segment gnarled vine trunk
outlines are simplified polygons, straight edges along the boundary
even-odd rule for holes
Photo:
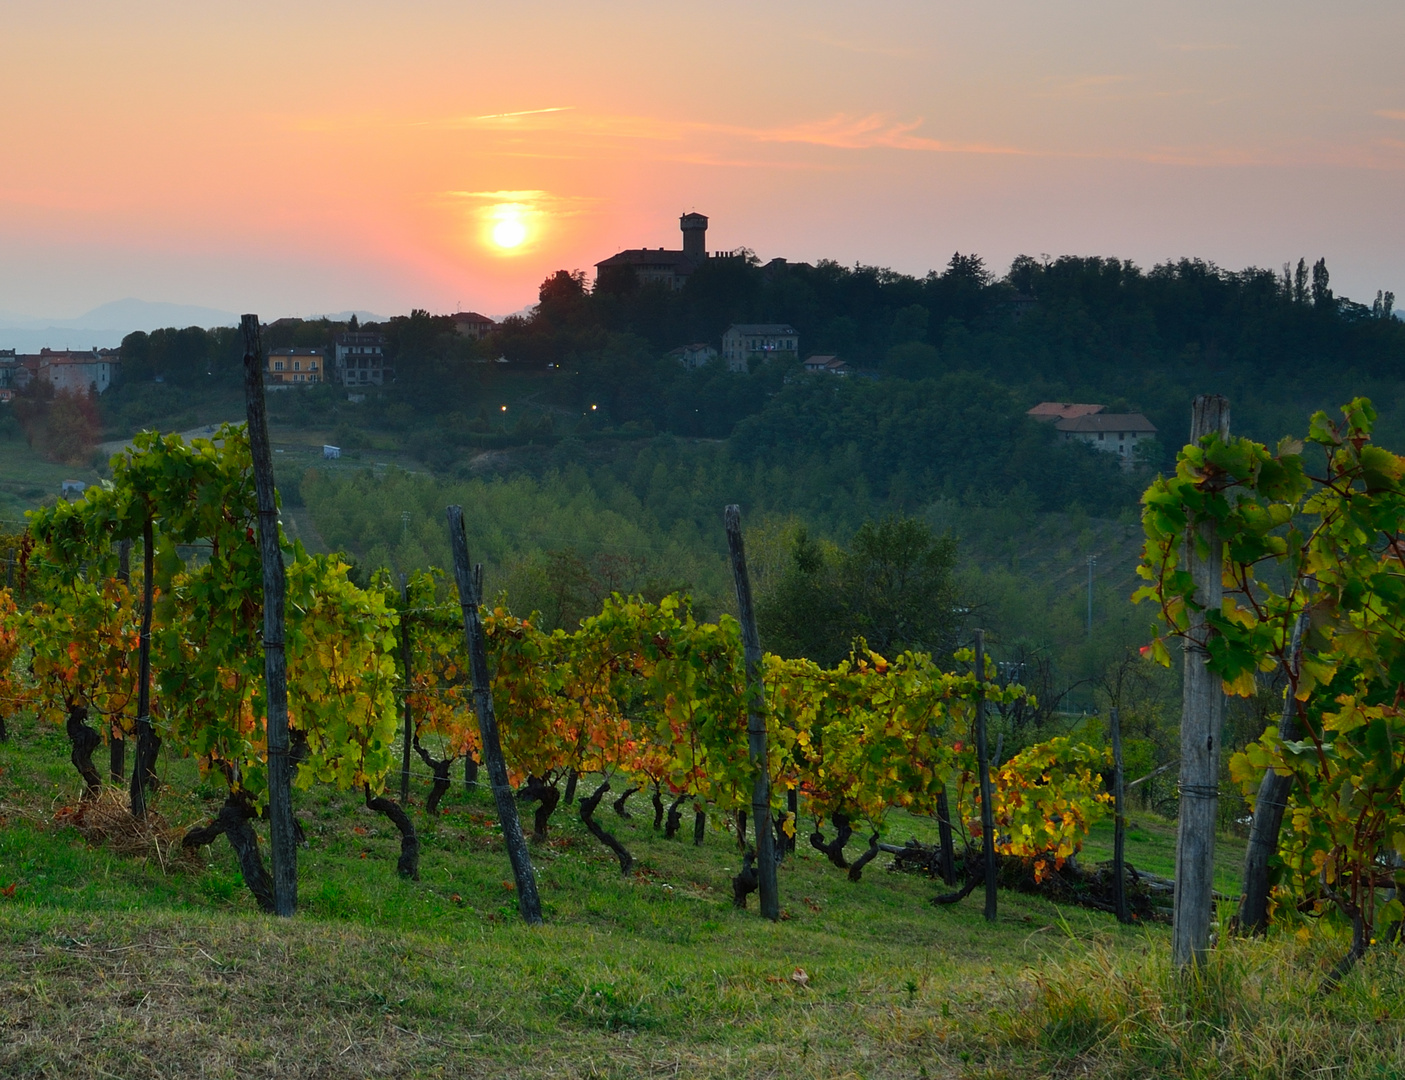
[[[632,868],[634,861],[633,857],[619,840],[596,822],[593,815],[601,800],[610,788],[609,782],[605,782],[589,797],[580,801],[579,814],[581,820],[595,837],[615,854],[619,861],[622,874],[627,874]]]
[[[879,833],[875,831],[870,838],[868,849],[857,859],[851,864],[848,870],[848,877],[851,882],[858,882],[861,878],[864,867],[879,854]]]
[[[745,852],[742,869],[732,879],[734,894],[734,907],[741,909],[745,909],[747,905],[747,896],[759,889],[759,880],[756,868],[756,855],[754,849],[749,849]]]
[[[258,848],[257,836],[250,822],[256,814],[248,805],[229,796],[215,820],[208,825],[188,831],[182,841],[184,848],[208,845],[221,835],[226,836],[239,861],[243,877],[261,910],[271,914],[275,910],[272,880],[264,864]]]
[[[548,838],[549,819],[560,802],[560,793],[554,784],[550,784],[540,777],[529,776],[526,785],[518,794],[518,800],[525,803],[538,802],[534,815],[532,839],[536,842],[545,842]]]
[[[845,845],[852,836],[852,827],[847,815],[836,811],[832,816],[836,831],[836,838],[832,841],[826,842],[823,832],[817,828],[810,836],[809,840],[812,846],[827,857],[836,868],[847,870],[850,866],[843,854]]]
[[[670,839],[675,838],[681,827],[681,804],[685,801],[686,795],[679,795],[670,805],[667,812],[665,838]]]
[[[940,854],[940,874],[945,884],[952,887],[955,883],[955,858],[952,826],[948,796],[944,786],[937,796],[937,813],[939,832]]]
[[[629,787],[616,799],[612,802],[612,807],[618,816],[623,819],[630,819],[632,816],[626,808],[626,804],[629,797],[641,789],[638,787]]]
[[[431,815],[435,814],[442,798],[449,790],[452,784],[449,770],[455,758],[451,757],[442,760],[436,759],[426,751],[415,736],[413,743],[413,747],[425,764],[432,768],[433,778],[430,794],[426,804],[426,812]]]
[[[366,805],[369,809],[384,815],[395,824],[401,835],[401,852],[397,865],[397,871],[401,876],[416,881],[420,880],[418,870],[420,847],[416,831],[410,818],[396,801],[384,796],[372,796],[369,786],[365,786]]]
[[[102,779],[92,760],[92,755],[101,743],[101,738],[96,730],[87,724],[88,711],[85,706],[69,705],[66,725],[66,732],[71,744],[71,761],[84,780],[86,786],[83,796],[85,800],[95,798],[101,790]]]
[[[1245,856],[1241,902],[1238,915],[1238,930],[1245,934],[1261,934],[1268,928],[1269,864],[1277,849],[1288,798],[1294,782],[1293,775],[1280,776],[1273,768],[1266,768],[1257,794]],[[1305,611],[1295,623],[1288,654],[1289,678],[1279,728],[1280,738],[1285,742],[1297,739],[1297,700],[1295,694],[1303,634],[1307,628],[1308,617]]]

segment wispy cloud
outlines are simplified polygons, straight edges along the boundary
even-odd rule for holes
[[[835,164],[810,161],[787,161],[771,159],[750,159],[734,157],[724,157],[703,153],[686,153],[667,156],[664,160],[684,164],[720,168],[784,170],[810,172],[836,172],[845,171],[845,166]]]
[[[810,34],[805,36],[805,40],[843,51],[864,55],[873,55],[897,58],[913,58],[923,54],[921,50],[911,47],[871,43],[835,38],[828,35]]]
[[[1045,98],[1072,98],[1093,96],[1105,91],[1110,87],[1120,86],[1131,81],[1130,76],[1119,74],[1097,74],[1082,76],[1074,79],[1048,83],[1047,88],[1035,96]]]
[[[453,190],[440,193],[443,198],[457,202],[472,203],[481,216],[492,217],[501,207],[510,206],[518,209],[525,214],[548,214],[555,218],[568,217],[586,213],[601,200],[593,197],[562,195],[539,189],[481,191]]]
[[[457,117],[421,122],[457,130],[501,129],[493,120],[510,119],[510,129],[516,132],[553,131],[577,137],[676,143],[701,135],[717,135],[758,143],[803,144],[842,150],[888,149],[945,153],[1018,154],[1019,149],[983,144],[950,142],[919,134],[925,120],[920,117],[904,120],[885,113],[854,114],[840,113],[821,119],[764,127],[694,121],[678,121],[640,115],[588,113],[567,108],[549,110],[534,110],[483,117]]]
[[[569,106],[560,106],[536,109],[483,115],[474,118],[481,121],[510,118],[570,111],[575,107]]]
[[[1019,154],[1018,149],[981,144],[955,143],[916,134],[925,122],[920,118],[904,121],[879,113],[860,115],[840,113],[826,119],[770,128],[717,127],[712,129],[731,133],[760,142],[800,143],[837,149],[860,150],[879,148],[947,153],[984,154]]]
[[[672,161],[721,168],[838,171],[862,166],[859,155],[875,152],[1141,161],[1154,164],[1214,168],[1299,166],[1311,163],[1330,167],[1398,170],[1405,166],[1392,143],[1356,144],[1326,143],[1247,146],[1240,142],[1225,145],[1137,146],[1060,145],[1055,143],[1017,145],[943,139],[928,133],[923,116],[904,118],[885,112],[840,112],[824,117],[764,126],[673,119],[625,113],[593,112],[572,105],[489,114],[401,120],[392,127],[479,133],[475,152],[485,156],[583,160],[613,155],[636,160]],[[481,205],[512,203],[560,215],[588,212],[588,205],[546,192],[534,191],[454,191],[440,195]],[[1136,82],[1131,75],[1086,75],[1051,88],[1043,97],[1065,97]],[[781,147],[812,147],[832,154],[801,156],[779,152]],[[1381,109],[1374,114],[1383,118],[1405,120],[1405,110]]]

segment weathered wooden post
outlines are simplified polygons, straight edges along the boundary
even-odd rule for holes
[[[125,778],[125,757],[126,743],[122,720],[120,716],[109,723],[109,772],[111,781],[116,785],[122,784]],[[130,566],[131,540],[123,538],[118,544],[118,564],[117,576],[124,588],[130,584]]]
[[[1192,518],[1187,527],[1183,558],[1194,584],[1194,605],[1190,608],[1184,645],[1183,708],[1181,727],[1181,764],[1172,947],[1173,962],[1179,967],[1199,964],[1208,948],[1213,915],[1214,850],[1219,790],[1220,744],[1224,711],[1222,679],[1208,668],[1210,631],[1204,612],[1221,608],[1223,596],[1223,548],[1213,520]],[[1190,443],[1197,444],[1207,435],[1229,438],[1229,401],[1218,395],[1199,395],[1193,405]]]
[[[752,802],[752,813],[756,844],[756,865],[761,915],[774,921],[779,919],[779,903],[770,790],[762,659],[741,529],[739,505],[730,505],[725,508],[724,520],[734,575],[743,645],[747,688],[749,762],[755,771]]]
[[[1247,934],[1261,934],[1268,926],[1268,902],[1270,889],[1268,870],[1269,860],[1276,851],[1287,799],[1294,781],[1292,775],[1281,776],[1271,768],[1266,768],[1261,780],[1255,804],[1245,857],[1241,903],[1239,913],[1239,932]],[[1296,693],[1303,635],[1309,619],[1305,610],[1295,622],[1285,666],[1288,680],[1279,730],[1281,740],[1292,741],[1298,737]]]
[[[136,726],[136,749],[129,792],[132,815],[140,819],[146,815],[148,790],[154,790],[156,782],[155,766],[160,744],[150,717],[150,663],[154,565],[154,532],[152,518],[148,510],[143,525],[143,604],[139,641],[138,704]]]
[[[404,687],[402,701],[404,727],[400,784],[400,802],[402,806],[408,806],[410,780],[410,763],[413,744],[414,727],[410,697],[412,678],[411,643],[409,621],[409,602],[406,574],[400,574],[402,607],[400,617],[402,667],[404,672]]]
[[[993,923],[997,917],[997,871],[995,847],[993,801],[993,788],[990,775],[984,689],[985,675],[984,630],[975,629],[976,712],[975,721],[981,805],[982,841],[985,893],[984,917]]]
[[[485,636],[479,613],[480,596],[469,561],[462,507],[450,506],[447,511],[450,544],[463,618],[466,643],[470,656],[476,710],[479,723],[484,764],[487,769],[505,843],[514,874],[520,912],[528,925],[542,924],[541,908],[532,865],[506,770],[493,706]]]
[[[1126,892],[1125,867],[1125,840],[1126,828],[1123,753],[1119,709],[1113,706],[1109,713],[1113,761],[1114,834],[1113,873],[1114,877],[1113,890],[1115,914],[1119,922],[1126,923],[1130,921]]]
[[[464,784],[466,792],[478,788],[479,762],[470,748],[464,755]],[[483,564],[474,564],[473,573],[473,583],[474,593],[481,603],[483,595]],[[568,783],[568,792],[573,786]],[[572,777],[576,775],[573,770]]]
[[[258,530],[263,582],[263,644],[265,663],[268,777],[268,801],[274,905],[273,913],[285,917],[295,914],[297,902],[297,841],[291,803],[290,740],[288,722],[284,620],[286,577],[280,542],[276,494],[266,416],[263,373],[264,359],[258,315],[245,314],[240,322],[244,341],[244,376],[249,438],[256,491]]]

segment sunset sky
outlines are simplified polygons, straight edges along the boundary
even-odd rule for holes
[[[277,316],[349,309],[510,312],[535,301],[539,281],[556,268],[584,268],[626,246],[679,246],[677,216],[690,209],[710,215],[709,247],[800,259],[834,258],[920,273],[972,250],[1002,272],[1016,253],[1123,255],[1144,264],[1191,254],[1234,268],[1326,256],[1337,290],[1368,302],[1381,287],[1405,297],[1405,3],[1390,2],[886,2],[610,3],[324,2],[4,2],[0,18],[0,311],[59,319],[126,296]]]

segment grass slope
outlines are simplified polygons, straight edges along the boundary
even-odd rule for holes
[[[1399,1076],[1405,999],[1398,971],[1355,977],[1329,1007],[1304,1008],[1296,986],[1329,959],[1293,944],[1234,946],[1216,952],[1216,991],[1187,997],[1164,971],[1164,927],[1121,928],[1105,916],[1002,893],[999,920],[987,925],[976,900],[935,910],[932,882],[871,867],[855,884],[813,852],[803,851],[781,870],[783,920],[775,926],[731,907],[729,877],[739,861],[732,837],[711,829],[702,848],[654,835],[645,798],[635,795],[627,822],[605,808],[599,816],[641,859],[628,878],[563,806],[548,843],[534,848],[548,925],[530,930],[518,920],[507,862],[486,795],[457,790],[434,822],[414,808],[425,839],[420,883],[396,880],[394,829],[354,799],[319,789],[296,797],[309,846],[300,853],[301,914],[282,923],[256,913],[223,839],[192,864],[169,867],[88,844],[53,816],[78,790],[58,732],[21,732],[0,747],[0,888],[15,887],[0,903],[0,1075],[7,1077],[340,1077],[441,1076],[606,1077],[1003,1077],[1140,1075],[1154,1062],[1162,1076],[1325,1075],[1293,1068],[1284,1048],[1339,1077]],[[177,827],[204,820],[219,797],[181,762],[170,762],[160,811]],[[1143,823],[1147,865],[1166,852],[1166,827]],[[1292,1037],[1273,1026],[1280,1013],[1294,1022]]]

